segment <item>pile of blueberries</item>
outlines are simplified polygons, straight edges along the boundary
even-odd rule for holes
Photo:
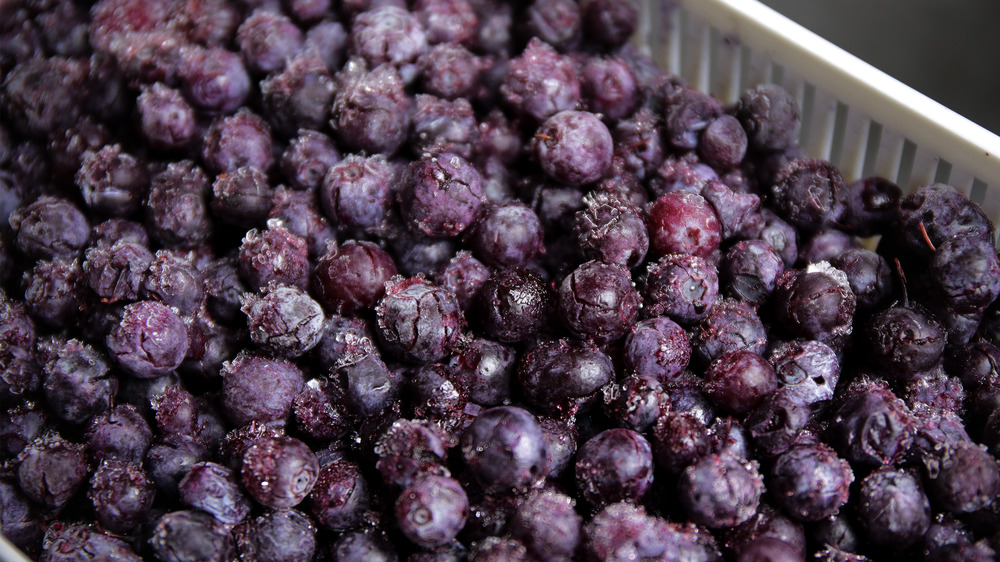
[[[731,106],[685,85],[627,42],[640,17],[634,0],[11,0],[0,18],[0,533],[24,552],[41,560],[280,561],[741,561],[996,561],[1000,545],[1000,274],[991,221],[962,192],[941,183],[904,191],[877,176],[848,184],[835,167],[796,148],[801,119],[793,96],[776,85],[755,85]]]

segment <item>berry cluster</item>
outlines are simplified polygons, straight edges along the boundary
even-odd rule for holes
[[[794,97],[776,85],[753,86],[731,107],[662,71],[627,42],[640,17],[636,0],[15,0],[3,5],[0,44],[0,533],[24,552],[43,560],[280,561],[733,561],[996,560],[1000,544],[1000,271],[991,222],[964,194],[942,183],[905,191],[880,177],[848,183],[831,163],[807,157],[796,147],[801,122]]]

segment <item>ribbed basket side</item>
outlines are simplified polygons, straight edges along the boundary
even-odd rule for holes
[[[815,73],[815,69],[794,68],[787,63],[804,58],[801,54],[756,48],[738,33],[746,23],[728,13],[719,17],[729,32],[708,22],[686,6],[697,1],[653,0],[642,3],[642,24],[636,37],[637,45],[668,71],[679,76],[692,86],[712,94],[726,103],[736,102],[740,92],[754,84],[772,82],[783,86],[797,98],[802,113],[801,148],[808,155],[830,160],[839,167],[848,182],[872,175],[878,175],[893,181],[907,192],[932,182],[949,183],[965,193],[982,207],[995,224],[1000,224],[1000,174],[984,177],[951,162],[939,152],[926,148],[926,144],[937,144],[940,140],[913,135],[906,136],[897,131],[913,124],[894,123],[865,107],[867,100],[852,104],[845,97],[857,97],[824,89],[803,77]],[[741,0],[748,6],[755,4],[770,12],[767,17],[773,19],[782,18],[771,10],[751,0]],[[1000,139],[986,133],[987,146],[1000,146]],[[895,83],[911,97],[920,95],[900,84]],[[828,44],[823,49],[837,50],[840,57],[851,56]],[[865,67],[866,72],[875,71],[858,59],[857,68]],[[808,33],[789,20],[797,34]],[[698,0],[703,5],[729,3]],[[927,128],[926,137],[936,132]],[[956,120],[968,121],[952,113]]]

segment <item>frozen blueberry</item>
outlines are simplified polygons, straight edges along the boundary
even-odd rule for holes
[[[574,411],[579,403],[587,399],[615,377],[614,369],[610,358],[590,343],[562,339],[542,342],[523,356],[518,367],[517,376],[523,396],[528,403],[549,412],[555,413]]]
[[[539,218],[531,208],[520,202],[493,204],[482,207],[476,219],[467,230],[463,239],[475,256],[488,266],[500,268],[523,267],[530,263],[543,248],[543,230]]]
[[[290,140],[282,156],[280,165],[282,172],[294,189],[313,190],[322,184],[330,168],[341,161],[341,154],[331,139],[323,133],[313,130],[303,129],[298,131],[297,136]]]
[[[236,43],[243,58],[249,68],[256,73],[265,74],[281,70],[288,59],[301,50],[304,38],[300,29],[286,16],[278,12],[267,10],[255,10],[240,25],[236,35]]]
[[[315,525],[305,514],[293,509],[285,509],[263,514],[234,529],[234,535],[237,551],[243,559],[270,560],[285,562],[307,562],[313,559],[317,545]]]
[[[653,479],[653,457],[651,445],[641,434],[629,429],[617,428],[601,432],[582,445],[577,453],[576,468],[577,485],[585,499],[596,506],[604,505],[622,501],[640,502],[652,485]]]
[[[321,338],[325,319],[321,306],[302,290],[292,287],[277,285],[270,285],[259,295],[251,295],[245,299],[243,310],[247,315],[251,340],[265,351],[279,357],[297,357],[303,355],[318,344]]]
[[[139,298],[143,282],[154,257],[146,246],[123,239],[108,245],[97,245],[88,249],[82,267],[85,281],[92,291],[105,302],[112,303],[119,301],[131,301]]]
[[[215,120],[205,134],[201,155],[203,161],[208,168],[216,173],[231,172],[243,167],[251,167],[266,172],[273,162],[273,145],[270,128],[262,118],[247,109],[241,109],[234,114]]]
[[[177,562],[188,560],[203,560],[207,562],[224,562],[232,557],[234,549],[233,539],[229,527],[207,513],[196,510],[186,510],[167,513],[157,520],[151,534],[149,541],[158,560]]]
[[[196,117],[193,109],[178,91],[166,86],[159,81],[150,86],[144,87],[137,100],[137,108],[139,112],[142,133],[151,147],[164,150],[174,150],[186,147],[194,138],[196,130]]]
[[[258,502],[273,509],[280,509],[293,507],[303,501],[313,488],[316,483],[320,468],[315,455],[305,443],[290,437],[265,437],[252,442],[244,454],[241,471],[243,487]]]
[[[123,369],[132,375],[141,378],[153,378],[166,373],[178,367],[185,357],[188,346],[188,335],[186,327],[175,311],[164,304],[154,301],[142,301],[126,307],[122,321],[108,336],[106,342],[109,353]]]
[[[576,109],[581,97],[580,83],[575,66],[569,58],[558,53],[552,46],[537,38],[532,38],[519,56],[511,60],[509,70],[500,89],[504,101],[518,113],[535,121],[540,122],[561,111]]]
[[[148,423],[136,407],[130,404],[120,404],[90,419],[84,434],[89,456],[97,463],[107,459],[118,459],[141,464],[152,441],[152,432]]]
[[[246,233],[239,250],[239,265],[240,273],[251,289],[260,290],[272,283],[282,284],[303,289],[307,287],[310,267],[307,243],[305,239],[290,232],[279,220],[269,220],[267,229],[261,231],[253,229]]]
[[[146,226],[154,240],[168,247],[180,246],[184,247],[195,246],[206,242],[212,233],[212,226],[207,197],[210,190],[209,178],[198,165],[188,159],[169,163],[164,170],[153,175],[151,179],[149,193],[145,203]]]
[[[588,37],[610,47],[617,47],[622,45],[631,37],[639,22],[639,8],[635,0],[585,0],[580,3],[584,29]]]
[[[443,236],[454,237],[461,233],[472,223],[484,199],[482,176],[471,163],[455,153],[427,154],[410,164],[401,196],[401,211],[411,225],[428,236]]]
[[[887,308],[873,316],[869,322],[866,335],[872,359],[879,365],[887,370],[887,374],[897,378],[908,378],[914,374],[932,368],[941,358],[945,349],[946,337],[941,325],[931,314],[921,307],[897,305]]]
[[[704,392],[717,407],[738,416],[743,416],[754,408],[765,398],[773,393],[777,388],[777,377],[771,364],[757,353],[746,350],[740,350],[721,355],[710,364],[705,372]]]
[[[858,516],[862,527],[873,544],[896,549],[904,548],[920,540],[929,528],[931,521],[931,510],[929,502],[922,489],[919,479],[910,472],[884,467],[872,473],[861,482],[858,505]]]
[[[834,268],[827,262],[817,262],[800,271],[788,271],[779,278],[774,297],[774,305],[776,317],[792,335],[809,339],[815,339],[836,347],[841,345],[853,330],[853,319],[856,308],[856,299],[850,287],[846,274]]]
[[[581,339],[588,339],[600,343],[607,343],[618,339],[625,334],[638,314],[641,301],[628,273],[623,267],[590,260],[581,265],[562,281],[558,290],[558,300],[561,319],[573,335]]]
[[[545,490],[530,495],[522,500],[509,521],[508,528],[510,535],[522,542],[528,550],[538,558],[571,559],[581,543],[582,535],[582,519],[575,509],[575,501],[565,494],[552,490]]]
[[[276,131],[283,135],[290,136],[300,129],[319,129],[325,126],[329,110],[336,93],[336,85],[319,53],[312,51],[304,51],[288,61],[282,70],[267,77],[260,85],[263,105],[267,118]]]
[[[397,6],[380,6],[361,13],[354,20],[351,31],[351,38],[354,52],[363,57],[371,68],[384,64],[394,65],[404,76],[415,74],[415,70],[411,68],[428,47],[428,35],[417,14]]]
[[[223,378],[222,391],[222,406],[228,418],[237,426],[242,426],[253,421],[266,422],[282,422],[287,418],[294,400],[304,385],[303,374],[294,364],[283,360],[248,354],[241,352],[233,361],[224,364],[221,374]]]
[[[376,332],[384,349],[406,360],[423,362],[440,360],[451,350],[461,333],[465,322],[454,293],[428,282],[421,275],[409,279],[397,277],[387,283],[385,296],[380,300],[375,309],[377,319]]]
[[[893,288],[893,274],[888,263],[884,257],[872,251],[862,248],[851,248],[831,259],[831,264],[844,272],[847,276],[850,287],[856,298],[858,311],[872,310],[884,302],[891,293]]]
[[[610,171],[613,148],[613,140],[606,126],[592,113],[581,111],[562,111],[546,119],[539,128],[534,137],[534,145],[536,156],[546,174],[556,181],[571,185],[581,185],[594,182],[602,178]]]
[[[644,218],[640,209],[616,195],[606,192],[595,192],[584,198],[585,209],[576,213],[574,232],[584,255],[590,258],[630,268],[637,266],[644,260],[649,246],[649,238]]]
[[[654,317],[640,322],[630,327],[623,348],[623,358],[626,369],[640,377],[649,377],[664,383],[670,381],[678,375],[687,367],[691,354],[691,346],[688,334],[678,325],[667,317]]]
[[[757,510],[764,485],[755,463],[748,463],[727,454],[712,454],[699,460],[684,470],[678,483],[679,498],[689,517],[696,523],[705,525],[712,528],[736,526],[748,520]]]
[[[899,186],[884,178],[874,176],[861,179],[847,187],[846,209],[842,221],[846,230],[851,233],[858,236],[869,236],[882,231],[891,224],[897,213],[902,195],[902,191]]]
[[[692,347],[695,357],[706,362],[710,362],[728,353],[744,350],[759,354],[765,350],[768,337],[760,318],[750,306],[742,302],[723,299],[716,303],[694,331],[692,338]]]
[[[650,247],[654,255],[661,256],[678,253],[706,257],[718,249],[721,239],[721,226],[717,214],[708,202],[701,196],[693,193],[673,192],[664,195],[657,199],[648,210]]]
[[[212,185],[212,198],[210,207],[214,215],[224,222],[238,227],[249,228],[262,225],[271,210],[273,190],[263,171],[252,167],[242,167],[233,171],[218,175]]]
[[[672,254],[663,257],[656,262],[649,264],[644,278],[643,293],[645,304],[644,313],[649,316],[665,315],[685,325],[700,321],[707,315],[717,300],[719,289],[719,280],[717,268],[705,260],[696,256],[681,254]]]
[[[390,65],[381,65],[368,72],[359,63],[350,63],[345,67],[344,76],[331,110],[331,125],[342,145],[351,150],[391,154],[400,148],[408,135],[410,119],[410,100],[406,95],[403,81],[395,68]]]
[[[14,211],[9,218],[9,225],[13,231],[15,246],[28,257],[38,259],[50,259],[56,257],[73,257],[88,242],[91,230],[87,219],[74,204],[66,200],[50,196],[42,196],[30,204]]]
[[[466,465],[476,479],[487,493],[506,493],[523,490],[545,477],[547,440],[536,418],[526,410],[511,406],[502,406],[483,411],[464,431],[461,438],[461,449]]]
[[[481,74],[488,64],[485,60],[478,57],[463,46],[453,43],[443,43],[432,46],[419,60],[421,71],[420,82],[424,92],[445,99],[455,99],[472,97],[480,87],[479,80]]]
[[[428,476],[403,490],[395,505],[396,518],[402,532],[409,540],[423,547],[432,547],[443,546],[453,540],[465,525],[469,509],[468,497],[458,481],[448,477],[438,476]]]
[[[54,433],[48,433],[24,448],[18,456],[18,462],[16,474],[21,491],[32,500],[50,509],[58,508],[66,504],[83,484],[88,472],[85,447],[68,441]]]
[[[768,357],[775,369],[779,382],[784,389],[784,393],[807,405],[830,400],[834,395],[834,390],[840,377],[840,364],[835,351],[827,345],[814,340],[795,340],[779,344],[770,350]]]
[[[838,457],[828,446],[821,444],[812,445],[804,444],[792,448],[777,459],[771,469],[768,487],[773,499],[792,517],[801,521],[817,521],[835,514],[848,499],[850,485],[854,478],[850,465],[844,460]]]
[[[354,463],[343,460],[328,462],[321,466],[314,486],[308,497],[309,510],[319,524],[325,528],[336,531],[346,530],[360,523],[369,504],[369,495],[368,486],[358,466]]]
[[[746,131],[750,146],[759,151],[769,151],[785,149],[793,145],[797,139],[801,122],[798,105],[792,95],[779,86],[772,84],[762,84],[745,91],[741,96],[737,108],[737,116]]]
[[[470,316],[486,336],[508,343],[525,340],[541,332],[551,319],[555,296],[550,286],[536,273],[530,270],[521,268],[500,269],[488,278],[482,285],[474,298]]]
[[[91,477],[88,495],[96,513],[98,521],[108,530],[118,533],[127,533],[143,522],[153,504],[155,496],[155,488],[140,464],[119,460],[109,460],[101,463]]]

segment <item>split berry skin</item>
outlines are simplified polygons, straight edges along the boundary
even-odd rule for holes
[[[944,352],[946,339],[943,328],[937,320],[925,310],[917,307],[894,306],[886,309],[874,316],[869,322],[867,333],[872,360],[887,370],[889,375],[895,378],[908,378],[913,374],[930,369],[940,360]]]
[[[768,359],[774,367],[779,382],[784,389],[783,393],[806,405],[810,405],[827,401],[834,397],[834,391],[840,378],[840,366],[836,353],[830,346],[814,340],[794,340],[774,346],[768,353]]]
[[[599,343],[607,343],[621,338],[637,316],[641,301],[627,271],[620,267],[592,261],[581,265],[562,281],[558,290],[558,301],[561,318],[570,332],[579,339],[589,339]]]
[[[548,324],[555,306],[555,296],[550,286],[536,273],[528,269],[516,268],[500,269],[488,278],[480,287],[472,303],[470,318],[485,335],[503,343],[510,343],[526,340],[540,333]]]
[[[724,294],[730,298],[743,301],[756,306],[764,304],[776,288],[777,281],[785,269],[781,257],[770,244],[762,240],[746,240],[738,242],[728,250],[719,266],[719,270]]]
[[[76,177],[76,181],[85,202],[89,208],[101,214],[116,216],[125,216],[138,209],[148,190],[149,178],[146,165],[135,157],[123,151],[120,145],[110,145],[84,157]]]
[[[684,470],[678,483],[678,492],[680,501],[689,517],[695,522],[713,528],[736,526],[748,520],[757,510],[764,487],[762,479],[755,465],[726,454],[706,456]]]
[[[786,325],[788,331],[795,336],[818,340],[838,347],[853,329],[853,319],[856,308],[856,299],[851,289],[846,275],[825,262],[809,265],[804,271],[788,271],[779,279],[774,299],[777,319]]]
[[[547,440],[536,418],[525,409],[509,406],[501,406],[483,411],[465,430],[461,437],[461,451],[467,466],[477,481],[487,493],[504,493],[523,490],[545,477]]]
[[[849,388],[842,404],[836,411],[834,418],[828,429],[830,442],[842,456],[857,464],[874,466],[899,462],[906,453],[913,441],[915,429],[915,420],[906,405],[889,390],[885,384],[862,381]]]
[[[245,489],[257,502],[274,509],[292,508],[302,502],[315,485],[319,472],[319,466],[315,455],[305,443],[290,437],[261,438],[253,442],[245,451],[241,471],[241,480]]]
[[[120,240],[112,244],[93,246],[86,251],[82,267],[85,281],[94,294],[106,302],[113,303],[120,301],[133,301],[139,298],[143,282],[154,257],[145,245],[125,240]]]
[[[244,304],[244,312],[247,314],[251,340],[265,351],[279,357],[297,357],[303,355],[317,345],[321,339],[325,319],[322,307],[305,292],[292,287],[282,286],[270,286],[260,295],[247,297]]]
[[[617,428],[600,433],[582,445],[578,451],[576,465],[576,478],[578,487],[586,500],[597,507],[621,501],[641,501],[653,483],[653,453],[649,442],[640,434],[629,429]]]
[[[188,335],[186,327],[181,319],[170,307],[155,301],[141,301],[126,307],[122,321],[108,336],[106,344],[110,355],[128,373],[139,378],[153,378],[164,374],[178,367],[186,355],[188,344]]]
[[[549,177],[558,182],[570,185],[578,186],[594,182],[603,178],[610,170],[613,151],[613,140],[607,127],[592,113],[581,111],[562,111],[546,119],[539,128],[534,137],[534,147],[536,156],[542,168]]]
[[[165,170],[152,176],[149,193],[145,203],[145,213],[151,237],[166,247],[183,247],[196,246],[207,242],[212,232],[212,225],[207,196],[211,188],[207,174],[196,164],[188,159],[168,164]]]

